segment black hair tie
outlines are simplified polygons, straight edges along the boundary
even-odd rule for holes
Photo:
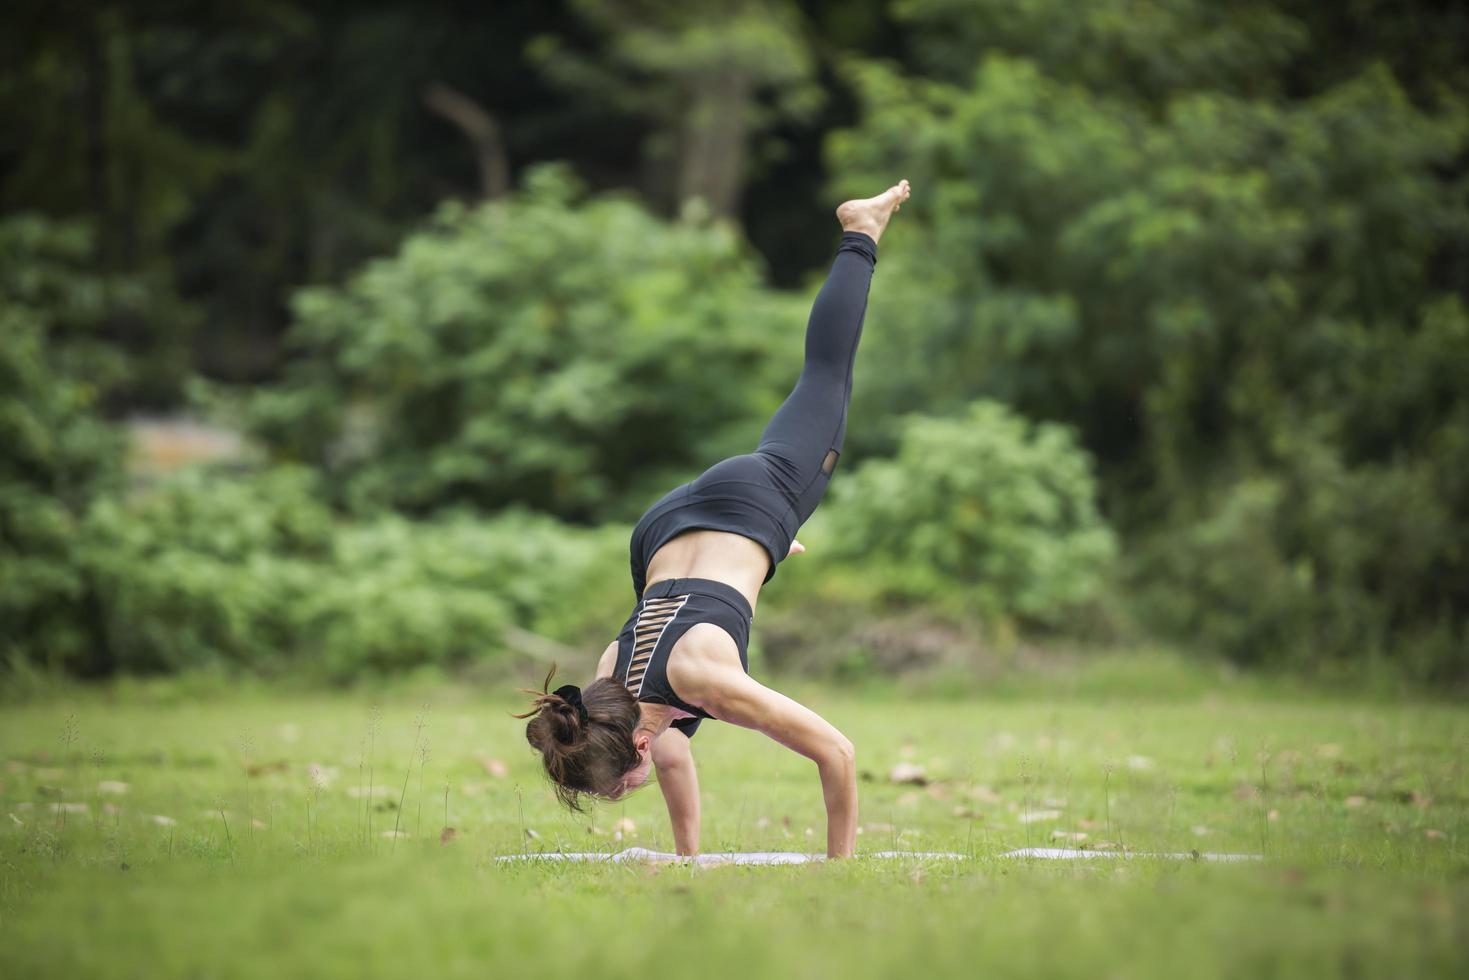
[[[561,698],[576,709],[582,723],[586,723],[588,719],[588,712],[583,702],[580,688],[574,685],[567,684],[557,688],[552,694]]]

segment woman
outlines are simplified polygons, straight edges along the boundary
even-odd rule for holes
[[[890,217],[910,195],[906,179],[875,198],[845,202],[836,211],[844,233],[831,272],[814,303],[807,329],[804,367],[796,386],[770,422],[755,453],[724,460],[656,502],[641,518],[631,538],[632,577],[639,600],[619,635],[603,652],[593,681],[584,690],[568,684],[537,696],[526,732],[565,804],[577,810],[581,793],[615,800],[646,781],[650,766],[656,766],[680,855],[699,853],[699,792],[689,741],[705,717],[757,730],[817,763],[827,812],[827,856],[850,857],[858,823],[853,745],[815,712],[748,677],[747,644],[758,593],[783,558],[804,550],[794,536],[822,498],[843,444],[852,375],[878,243]]]

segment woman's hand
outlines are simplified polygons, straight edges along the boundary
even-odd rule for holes
[[[682,856],[695,856],[699,854],[700,832],[700,806],[698,781],[689,738],[678,729],[668,729],[653,742],[652,751],[653,764],[657,772],[658,783],[666,804],[670,819],[677,853]]]
[[[788,552],[788,557],[789,557],[806,552],[806,547],[797,540],[793,539]]]

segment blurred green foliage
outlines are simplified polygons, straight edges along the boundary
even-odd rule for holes
[[[345,499],[358,508],[387,505],[418,513],[457,503],[492,509],[519,502],[573,521],[631,517],[701,460],[754,437],[777,401],[798,368],[802,301],[762,290],[757,265],[734,230],[723,224],[660,221],[632,200],[610,197],[581,201],[574,181],[559,167],[531,172],[522,194],[472,210],[448,205],[393,258],[372,262],[342,287],[307,289],[296,297],[297,324],[291,339],[300,358],[284,384],[259,396],[253,409],[259,433],[286,453],[325,467]]]
[[[584,641],[591,620],[601,633],[627,602],[625,539],[615,531],[572,530],[547,517],[512,511],[487,519],[454,514],[418,523],[390,514],[343,524],[324,506],[314,473],[285,466],[256,477],[196,472],[183,474],[132,498],[104,500],[87,516],[80,566],[95,597],[97,637],[109,671],[152,672],[204,666],[243,668],[267,674],[338,682],[425,665],[448,668],[520,654],[542,657],[559,640]],[[521,630],[536,634],[526,649]]]
[[[975,396],[999,397],[1031,416],[1073,424],[1101,462],[1106,510],[1134,539],[1130,575],[1150,622],[1189,643],[1215,647],[1244,663],[1395,657],[1424,678],[1460,676],[1469,664],[1469,458],[1464,267],[1469,221],[1463,173],[1445,180],[1469,146],[1467,103],[1445,92],[1430,105],[1416,105],[1380,64],[1306,98],[1282,101],[1257,75],[1300,43],[1288,19],[1220,18],[1200,4],[1171,3],[1180,21],[1083,20],[1089,43],[1155,52],[1152,42],[1180,41],[1160,81],[1141,68],[1121,87],[1094,80],[1103,63],[1042,50],[1034,60],[991,53],[966,77],[918,77],[869,63],[851,70],[867,106],[862,127],[835,135],[830,146],[844,188],[854,192],[902,169],[920,189],[884,248],[887,278],[872,299],[873,333],[853,432],[878,452],[891,443],[895,413],[917,404],[954,412]],[[925,23],[940,68],[959,52],[947,27],[958,10],[983,12],[1020,31],[1024,20],[1000,18],[995,4],[913,3],[904,10]],[[1199,17],[1218,23],[1213,36],[1197,29]],[[1258,60],[1227,58],[1237,48]]]
[[[872,460],[832,487],[830,551],[835,558],[865,562],[869,579],[883,594],[920,601],[953,595],[982,618],[1017,617],[1033,625],[1062,626],[1064,618],[1098,597],[1116,550],[1113,535],[1096,511],[1096,488],[1089,460],[1067,429],[1049,424],[1034,426],[996,402],[980,401],[955,418],[916,416],[906,418],[897,453],[890,459]]]
[[[88,658],[90,638],[85,619],[85,579],[75,551],[80,519],[103,490],[116,486],[123,441],[97,410],[107,377],[114,376],[119,364],[85,332],[105,313],[104,295],[115,286],[86,271],[84,258],[91,240],[83,227],[55,227],[37,217],[21,217],[0,222],[0,433],[0,645],[0,659],[18,658],[55,667],[72,666]]]
[[[750,446],[797,371],[804,310],[834,239],[829,206],[909,177],[916,193],[882,243],[843,469],[827,512],[843,575],[788,575],[793,595],[859,612],[870,599],[1066,632],[1097,613],[1242,662],[1336,671],[1384,661],[1428,682],[1469,679],[1469,59],[1469,23],[1453,3],[1104,0],[862,0],[830,5],[744,0],[706,7],[628,0],[431,5],[58,6],[23,0],[0,13],[0,110],[16,124],[0,141],[0,624],[8,657],[89,674],[217,662],[342,677],[414,663],[458,663],[504,647],[516,628],[580,643],[612,628],[626,596],[617,527],[673,483]],[[282,470],[123,485],[115,421],[132,412],[183,409],[194,377],[240,385],[234,405]]]

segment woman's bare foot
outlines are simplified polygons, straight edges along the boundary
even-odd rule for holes
[[[905,178],[883,193],[873,198],[846,201],[835,210],[844,231],[862,232],[877,242],[892,215],[910,195],[910,184]]]

